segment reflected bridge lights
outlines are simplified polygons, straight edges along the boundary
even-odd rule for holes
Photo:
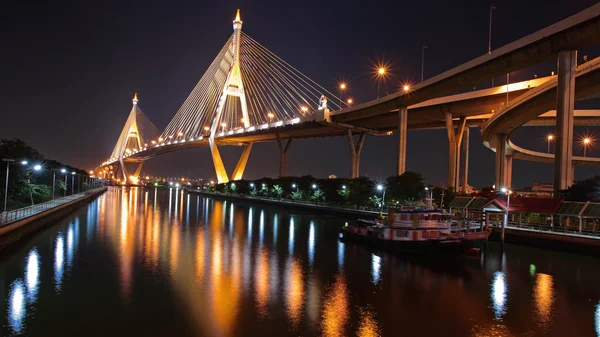
[[[23,284],[22,280],[18,279],[19,280],[14,281],[12,287],[10,291],[9,299],[9,303],[8,322],[15,334],[20,334],[23,326],[22,323],[25,313],[25,288]]]

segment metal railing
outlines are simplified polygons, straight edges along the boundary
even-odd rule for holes
[[[203,193],[224,196],[231,196],[251,200],[260,200],[276,202],[282,204],[299,205],[314,206],[315,208],[337,210],[345,210],[363,212],[368,213],[379,214],[380,208],[364,206],[352,206],[329,203],[322,201],[317,201],[295,200],[284,198],[278,198],[274,197],[243,195],[232,193],[210,192],[189,190],[189,192]],[[388,214],[388,208],[383,208],[383,214]]]
[[[573,226],[569,227],[561,226],[554,226],[535,224],[519,223],[510,221],[507,225],[507,228],[519,230],[524,230],[560,234],[564,234],[597,238],[600,238],[600,231],[594,230],[584,229],[580,232],[578,227]],[[501,222],[490,222],[490,227],[501,228]]]
[[[101,187],[76,194],[60,198],[37,204],[30,206],[1,213],[0,216],[0,227],[4,226],[10,223],[35,215],[56,207],[62,205],[69,203],[73,201],[81,198],[89,194],[100,190],[105,187]]]

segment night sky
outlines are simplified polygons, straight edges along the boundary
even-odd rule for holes
[[[0,13],[1,59],[0,137],[22,139],[50,158],[89,170],[109,157],[129,112],[133,93],[139,93],[139,105],[160,130],[164,129],[232,32],[232,23],[237,7],[242,11],[243,31],[312,79],[333,91],[341,78],[347,81],[355,102],[362,102],[376,98],[376,83],[371,77],[373,64],[380,60],[390,63],[392,75],[381,91],[394,91],[401,81],[420,81],[421,46],[426,44],[425,77],[430,77],[486,53],[488,45],[489,1],[447,1],[274,1],[130,1],[59,2],[11,1]],[[497,1],[494,13],[492,50],[578,12],[597,2],[592,0],[574,0],[551,3],[541,0]],[[349,152],[346,138],[294,140],[289,157],[289,174],[324,177],[333,174],[341,177],[349,175]],[[408,132],[408,170],[423,173],[429,183],[441,183],[447,179],[448,146],[445,130]],[[215,176],[209,149],[201,148],[159,156],[146,163],[144,172],[151,175],[173,176],[188,175],[210,179]],[[395,173],[397,138],[368,136],[362,152],[361,174],[379,180]],[[479,187],[493,184],[494,153],[482,146],[478,128],[471,128],[470,184]],[[249,179],[277,175],[279,157],[275,142],[255,144],[244,176]],[[537,182],[552,182],[552,165],[513,161],[513,187],[525,187]],[[546,149],[544,136],[551,128],[535,127],[518,130],[512,139],[517,144],[541,151]],[[548,62],[535,68],[511,74],[511,81],[527,80],[535,74],[544,76],[555,70],[556,62]],[[241,148],[234,147],[222,149],[226,167],[231,174]],[[576,180],[600,173],[597,167],[576,168]],[[585,53],[590,59],[599,55],[598,47],[579,52],[580,60]],[[599,135],[596,128],[576,128],[576,135],[587,133]],[[600,102],[577,103],[576,108],[599,108]],[[599,140],[589,154],[600,155]],[[577,147],[574,154],[583,153]]]

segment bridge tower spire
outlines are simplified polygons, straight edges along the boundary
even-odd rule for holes
[[[233,24],[234,31],[232,45],[232,55],[233,61],[230,68],[217,106],[217,110],[211,126],[210,132],[209,143],[217,176],[218,183],[227,183],[229,179],[216,144],[214,140],[215,135],[219,127],[219,123],[227,98],[231,96],[239,98],[242,112],[242,123],[245,128],[250,126],[248,111],[240,64],[240,54],[241,34],[242,22],[240,16],[240,11],[238,8]],[[241,173],[234,173],[233,180],[241,179]],[[249,148],[243,152],[249,154]]]

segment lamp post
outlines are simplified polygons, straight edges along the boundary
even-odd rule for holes
[[[383,211],[383,207],[385,200],[385,190],[382,184],[378,184],[377,186],[377,190],[382,192],[382,199],[380,205],[380,211],[379,215],[381,219],[382,217]]]
[[[76,172],[72,171],[74,172],[71,172],[72,178],[72,191],[71,195],[75,194],[74,193],[74,179]]]
[[[10,165],[14,164],[16,160],[12,159],[4,158],[1,160],[6,163],[6,175],[5,188],[4,201],[4,205],[3,212],[7,212],[7,204],[9,177],[9,171]],[[26,165],[29,163],[25,160],[23,160],[19,163],[22,165]]]
[[[501,188],[502,193],[506,194],[507,198],[507,203],[506,210],[503,223],[502,222],[501,235],[501,242],[504,243],[505,231],[505,227],[509,226],[508,225],[508,221],[510,202],[510,194],[513,192],[511,191],[505,187]]]
[[[346,83],[342,82],[339,86],[339,93],[340,109],[344,108],[341,106],[343,105],[342,96],[343,91],[347,88]]]
[[[427,204],[427,208],[429,209],[433,209],[432,200],[433,202],[433,191],[428,188],[430,187],[425,187],[425,191]]]
[[[380,87],[380,83],[382,79],[385,75],[386,73],[386,69],[383,67],[379,67],[377,70],[377,77],[378,75],[377,82],[377,99],[378,99],[380,95],[379,91]]]
[[[61,171],[65,176],[65,182],[64,180],[65,186],[64,196],[65,198],[67,194],[68,184],[67,180],[68,174],[66,169],[62,169]]]
[[[584,157],[588,156],[587,155],[587,147],[591,145],[592,141],[591,138],[587,137],[586,137],[582,139],[582,143],[584,150]]]
[[[554,136],[552,134],[548,134],[550,135],[547,135],[547,153],[550,154],[550,144],[553,140]]]

